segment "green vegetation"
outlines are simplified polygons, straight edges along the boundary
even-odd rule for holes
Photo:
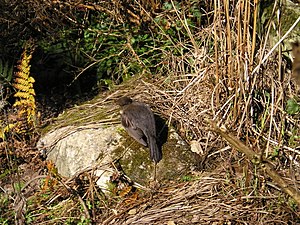
[[[300,111],[300,107],[296,100],[292,99],[289,99],[287,102],[286,111],[288,114],[293,115],[298,114]]]
[[[10,63],[7,61],[5,61],[0,58],[0,82],[3,83],[10,83],[12,81],[13,73],[13,66],[8,64]]]

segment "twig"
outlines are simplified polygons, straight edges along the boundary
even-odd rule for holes
[[[277,184],[281,189],[283,191],[294,199],[300,208],[300,193],[295,189],[285,182],[282,178],[273,168],[272,164],[265,160],[259,160],[259,155],[247,146],[241,141],[227,131],[218,127],[215,123],[216,122],[209,121],[213,128],[211,129],[228,141],[231,146],[242,153],[244,153],[247,157],[249,159],[254,163],[256,164],[260,164],[261,166],[266,172]]]

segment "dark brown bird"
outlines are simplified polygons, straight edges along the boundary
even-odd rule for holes
[[[129,134],[131,136],[137,141],[141,144],[147,147],[148,146],[150,150],[150,158],[157,164],[162,158],[162,153],[160,149],[159,149],[157,145],[156,128],[154,116],[150,108],[146,105],[142,103],[134,101],[128,97],[122,97],[117,100],[117,104],[121,106],[121,122],[124,127]]]

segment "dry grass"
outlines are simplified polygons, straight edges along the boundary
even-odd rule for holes
[[[175,224],[222,224],[226,223],[245,224],[298,224],[299,220],[293,208],[287,205],[285,196],[271,182],[266,180],[262,182],[258,181],[263,176],[255,177],[257,183],[247,186],[242,172],[235,172],[235,177],[231,175],[224,164],[212,172],[201,172],[194,173],[192,182],[180,182],[176,181],[160,184],[150,192],[135,189],[123,180],[121,186],[112,189],[113,195],[105,197],[95,184],[97,178],[92,175],[95,168],[88,169],[67,180],[58,179],[52,176],[48,178],[53,184],[47,188],[35,191],[35,195],[26,195],[35,188],[33,184],[36,180],[45,178],[45,176],[38,176],[26,185],[24,192],[28,202],[36,202],[28,207],[35,224],[64,224],[70,221],[79,221],[83,216],[86,225],[92,220],[95,224],[165,224],[173,222]],[[119,181],[123,178],[115,176],[115,181]]]
[[[275,187],[283,192],[277,180],[271,180],[264,170],[263,162],[268,161],[273,169],[283,180],[283,186],[294,188],[295,194],[299,195],[300,166],[299,149],[299,116],[288,114],[286,108],[288,100],[297,97],[295,84],[288,69],[288,61],[284,60],[281,54],[281,42],[298,23],[299,19],[294,23],[275,46],[268,46],[269,32],[271,28],[271,21],[267,26],[264,33],[260,33],[258,41],[256,34],[256,24],[259,20],[257,1],[240,1],[235,5],[231,4],[227,5],[227,1],[215,1],[213,24],[189,36],[189,41],[178,43],[174,47],[181,45],[186,47],[190,51],[180,56],[167,56],[163,59],[169,73],[165,74],[153,81],[140,80],[135,83],[135,90],[118,94],[128,94],[148,103],[153,107],[155,111],[167,118],[170,124],[175,124],[182,136],[188,141],[196,140],[203,149],[204,169],[213,171],[221,165],[232,177],[236,176],[237,171],[243,171],[242,175],[237,177],[236,182],[241,179],[247,187],[253,190],[246,195],[241,194],[238,199],[245,203],[244,199],[262,199],[269,204],[280,208],[278,197],[284,193],[276,192],[269,187]],[[227,203],[226,199],[218,195],[216,207],[223,207],[237,215],[241,214],[232,221],[255,224],[254,220],[261,223],[276,222],[271,219],[280,217],[273,209],[267,212],[262,210],[265,205],[260,201],[250,202],[251,216],[245,217],[242,213],[249,212],[249,208],[238,205],[232,206]],[[242,140],[258,157],[258,164],[252,164],[252,159],[241,157],[236,148],[232,148],[212,130],[206,120],[215,120],[220,127],[224,126],[238,139]],[[131,223],[150,224],[158,218],[162,219],[166,216],[162,211],[160,215],[158,206],[156,211],[142,213],[132,218]],[[177,205],[180,210],[176,211],[176,204],[174,204],[174,211],[170,210],[170,221],[172,216],[183,218],[181,212],[185,210],[183,201]],[[300,209],[293,200],[286,204],[293,208],[296,217],[300,216],[295,212]],[[178,10],[176,19],[185,24],[185,18]],[[278,223],[285,224],[289,220],[282,215]],[[213,222],[217,218],[207,217],[207,221]],[[281,33],[279,20],[276,33]],[[272,196],[265,197],[266,192]],[[178,223],[189,223],[183,220]],[[192,207],[184,212],[192,211]],[[214,50],[210,49],[213,42]],[[271,185],[265,186],[264,181]],[[151,212],[158,214],[150,216]],[[199,201],[196,205],[201,208]],[[224,185],[225,181],[218,181]],[[188,34],[190,28],[186,27]],[[262,192],[258,194],[255,190]]]
[[[247,188],[239,188],[223,177],[227,176],[222,172],[217,174],[211,173],[202,173],[197,180],[191,182],[187,182],[179,184],[167,185],[167,187],[162,187],[152,196],[150,201],[141,200],[136,202],[136,204],[128,210],[124,210],[117,214],[106,219],[102,224],[165,224],[173,222],[176,224],[221,224],[233,222],[240,224],[263,224],[270,223],[287,224],[287,219],[291,221],[290,215],[278,201],[278,196],[275,194],[256,196],[247,195],[251,190]],[[265,207],[261,203],[266,201],[270,202]]]

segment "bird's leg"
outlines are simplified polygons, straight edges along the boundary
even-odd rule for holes
[[[156,194],[158,183],[156,179],[156,176],[157,164],[158,163],[154,162],[154,169],[153,173],[154,172],[153,176],[153,180],[150,180],[149,183],[151,190],[151,194],[152,196],[155,192]]]
[[[154,184],[156,181],[156,172],[157,164],[158,163],[154,162]]]
[[[149,181],[151,192],[151,196],[152,196],[159,191],[160,187],[160,185],[158,181],[157,180],[157,162],[154,162],[154,175],[153,180],[151,180]]]

